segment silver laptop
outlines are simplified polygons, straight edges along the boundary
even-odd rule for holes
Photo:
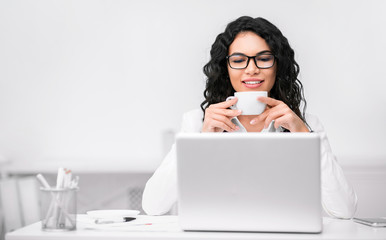
[[[184,230],[211,231],[298,232],[318,233],[322,231],[321,194],[320,155],[320,138],[316,133],[183,133],[177,136],[178,209],[180,226]]]

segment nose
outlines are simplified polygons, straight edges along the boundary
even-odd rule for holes
[[[253,59],[251,58],[250,57],[247,68],[245,70],[246,73],[250,75],[254,75],[258,73],[259,73],[260,70],[256,65]]]

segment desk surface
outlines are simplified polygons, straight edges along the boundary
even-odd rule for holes
[[[295,239],[299,240],[314,239],[357,239],[386,239],[386,228],[375,228],[356,223],[350,220],[343,220],[327,218],[323,218],[323,232],[319,234],[270,233],[263,233],[221,232],[184,232],[179,228],[177,216],[139,216],[139,222],[97,225],[89,222],[87,216],[83,215],[79,215],[77,223],[77,230],[70,232],[45,232],[41,230],[41,223],[39,222],[17,230],[6,235],[6,240],[45,240],[43,239],[57,240],[72,239],[72,240],[111,239],[139,239],[143,240],[148,239],[185,239],[208,239],[225,240],[236,239],[240,240],[247,239],[282,239]]]

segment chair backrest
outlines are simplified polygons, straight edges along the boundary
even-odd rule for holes
[[[0,210],[2,219],[0,221],[2,222],[1,227],[0,240],[8,232],[30,224],[40,220],[40,214],[38,188],[36,179],[32,175],[27,177],[19,177],[4,178],[0,180]]]

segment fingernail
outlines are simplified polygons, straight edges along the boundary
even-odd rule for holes
[[[242,112],[242,110],[238,110],[238,111],[239,116]]]
[[[251,126],[252,125],[256,123],[256,120],[254,119],[250,121]]]

